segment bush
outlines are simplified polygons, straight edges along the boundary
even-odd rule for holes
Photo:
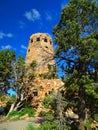
[[[45,108],[48,108],[50,104],[51,105],[55,103],[54,98],[50,97],[45,97],[43,101],[43,104]]]
[[[37,130],[31,123],[27,125],[29,126],[26,127],[26,130]]]
[[[47,121],[43,123],[42,123],[38,129],[36,130],[59,130],[58,125],[59,124],[55,121],[51,122],[47,122]]]
[[[11,117],[17,116],[17,119],[21,118],[19,117],[26,115],[24,114],[28,114],[29,118],[30,117],[34,116],[35,112],[35,110],[33,108],[27,107],[25,108],[21,111],[12,111],[10,114],[9,112],[8,119],[11,119]]]
[[[9,118],[9,120],[13,117],[18,116],[19,112],[17,111],[14,111],[10,112],[7,118],[8,120]],[[18,118],[19,117],[17,117],[17,118]],[[15,119],[16,119],[16,118],[15,117]]]
[[[30,118],[31,117],[34,116],[35,112],[36,111],[32,108],[25,108],[20,112],[19,113],[19,117],[24,116],[22,115],[28,114]]]
[[[91,124],[88,120],[88,122],[86,122],[85,128],[86,126],[87,130],[92,130],[91,125]]]
[[[41,117],[46,116],[47,112],[43,111],[40,112],[40,116],[43,116]]]
[[[54,117],[53,116],[53,115],[48,113],[46,116],[46,120],[48,121],[52,121]]]
[[[98,122],[98,114],[95,114],[94,116],[94,120]]]

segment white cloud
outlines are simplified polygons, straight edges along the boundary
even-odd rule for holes
[[[29,20],[34,22],[35,20],[39,20],[40,19],[40,15],[39,11],[35,9],[31,9],[31,11],[29,11],[25,12],[25,15],[24,16]]]
[[[2,32],[0,32],[0,39],[3,39],[4,38],[6,34]]]
[[[19,28],[23,29],[24,28],[26,24],[24,22],[20,21],[19,22]]]
[[[0,39],[2,39],[6,37],[10,38],[14,36],[13,35],[12,33],[5,33],[1,31],[0,34]]]
[[[4,45],[6,46],[1,46],[1,49],[11,49],[13,47],[10,45]]]
[[[26,50],[28,48],[26,46],[22,45],[21,44],[21,48]]]
[[[46,12],[46,20],[52,20],[52,17],[50,13]]]
[[[10,38],[13,37],[13,34],[9,33],[5,35],[7,36],[6,37]]]

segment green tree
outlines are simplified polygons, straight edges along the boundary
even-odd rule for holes
[[[16,56],[15,52],[8,49],[6,50],[0,50],[0,93],[3,94],[8,94],[8,90],[11,89],[16,92],[15,98],[13,103],[12,101],[11,104],[9,102],[8,107],[8,108],[10,107],[11,108],[7,111],[9,111],[8,114],[8,116],[11,111],[16,111],[17,109],[21,109],[28,99],[30,99],[31,95],[33,98],[33,81],[35,78],[35,74],[36,62],[34,61],[33,60],[31,64],[27,66],[25,63],[24,58],[23,56],[16,57]],[[9,107],[9,103],[10,105]]]
[[[15,52],[8,49],[4,50],[0,50],[0,93],[4,94],[5,92],[7,95],[7,92],[10,86],[10,82],[12,78],[12,63],[15,62],[16,56],[15,57]]]
[[[33,94],[33,86],[34,88],[33,82],[35,78],[35,73],[34,73],[35,68],[36,64],[35,66],[35,61],[32,61],[30,65],[27,66],[25,63],[24,58],[23,56],[19,56],[13,64],[12,67],[13,78],[12,79],[12,88],[16,93],[16,100],[12,103],[9,111],[7,115],[8,116],[10,112],[18,110],[22,108],[23,108],[23,106],[27,103],[25,102],[29,102],[30,104],[30,99],[32,99],[34,95]]]
[[[97,2],[93,0],[70,0],[69,4],[63,8],[60,19],[59,23],[54,27],[54,31],[53,32],[55,36],[55,42],[56,46],[55,53],[55,57],[56,59],[61,61],[60,65],[65,73],[66,77],[64,80],[66,88],[67,91],[66,96],[67,101],[78,108],[79,119],[80,125],[79,123],[79,128],[80,130],[84,130],[85,129],[86,117],[86,108],[92,109],[92,111],[96,111],[96,108],[98,108],[98,105],[94,105],[95,109],[95,110],[93,108],[92,104],[97,104],[98,102],[98,2]],[[90,102],[93,98],[94,100],[92,103]]]

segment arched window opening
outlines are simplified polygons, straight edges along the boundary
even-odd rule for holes
[[[28,52],[30,52],[30,49],[28,49]]]
[[[52,41],[50,41],[50,44],[52,44]]]
[[[45,46],[45,48],[48,48],[48,46]]]
[[[40,41],[40,37],[39,36],[36,40],[36,41]]]
[[[38,92],[36,91],[34,92],[33,93],[34,96],[38,96]]]
[[[31,39],[31,43],[33,43],[33,39]]]
[[[45,37],[44,42],[48,42],[46,38]]]
[[[49,94],[45,93],[45,97],[46,96]]]

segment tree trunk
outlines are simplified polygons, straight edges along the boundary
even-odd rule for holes
[[[15,104],[17,102],[14,102],[11,106],[9,111],[6,117],[8,117],[10,112],[12,112],[14,110]]]
[[[16,101],[12,104],[8,113],[6,117],[8,117],[9,113],[13,111],[15,111],[23,105],[23,100],[24,102],[23,97],[21,101],[21,99],[16,99]]]
[[[60,92],[58,90],[57,99],[57,105],[59,120],[58,118],[59,126],[59,130],[64,130],[64,121],[63,112],[64,110],[62,102],[62,96]]]
[[[79,126],[79,130],[85,130],[86,118],[87,120],[86,113],[86,109],[85,96],[85,90],[83,86],[82,86],[79,91],[80,100],[79,107],[79,124],[80,122]]]

